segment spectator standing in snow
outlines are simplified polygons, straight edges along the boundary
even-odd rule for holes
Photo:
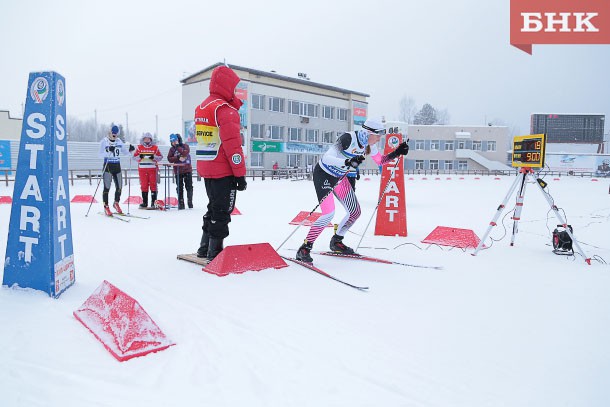
[[[113,180],[115,185],[115,190],[113,208],[117,213],[122,214],[123,212],[119,205],[122,189],[122,179],[120,159],[121,155],[127,155],[136,148],[132,145],[126,146],[118,136],[120,132],[119,126],[113,125],[108,134],[100,143],[99,157],[104,159],[103,176],[103,199],[104,211],[107,216],[112,216],[112,212],[109,207],[109,191]]]
[[[183,142],[180,134],[171,134],[169,137],[171,146],[167,158],[170,163],[174,164],[174,175],[176,180],[178,200],[179,200],[178,210],[185,209],[184,194],[184,189],[186,189],[188,207],[193,209],[193,192],[192,169],[190,151],[189,145]]]
[[[409,152],[409,148],[406,142],[402,142],[395,150],[384,156],[380,154],[376,145],[382,135],[387,133],[380,120],[367,119],[360,130],[343,133],[322,157],[313,170],[313,181],[322,214],[314,223],[310,229],[304,242],[296,254],[296,259],[309,263],[313,262],[310,252],[315,241],[334,216],[335,206],[333,196],[326,196],[331,192],[344,207],[346,214],[339,224],[330,242],[330,250],[337,253],[348,254],[354,254],[354,250],[343,243],[344,236],[361,214],[360,206],[355,193],[355,185],[358,167],[364,160],[367,154],[378,164],[383,164]]]
[[[243,103],[235,96],[235,89],[240,80],[236,73],[226,65],[215,67],[212,73],[209,85],[210,94],[195,110],[196,137],[198,142],[197,151],[197,172],[203,178],[208,199],[207,210],[203,217],[202,236],[197,254],[201,258],[213,259],[223,250],[223,241],[229,234],[229,224],[237,195],[236,191],[244,191],[247,186],[245,176],[246,170],[241,142],[239,109]]]
[[[157,185],[158,163],[163,157],[158,147],[154,142],[151,134],[147,132],[141,138],[140,143],[133,154],[138,162],[138,171],[143,202],[138,206],[141,208],[148,208],[148,201],[149,189],[151,194],[151,206],[154,206],[157,199]]]

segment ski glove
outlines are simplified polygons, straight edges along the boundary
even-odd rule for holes
[[[235,180],[236,188],[238,191],[242,191],[246,190],[247,186],[247,183],[245,177],[236,177]]]
[[[106,151],[114,152],[115,150],[115,146],[111,146],[107,147],[108,150]]]
[[[146,156],[143,154],[141,154],[139,155],[140,159],[144,159]]]
[[[365,159],[365,157],[361,155],[358,155],[346,160],[345,161],[345,166],[351,167],[354,168],[358,168],[358,167]]]
[[[131,143],[129,147],[129,152],[131,152],[135,150],[135,148]]]
[[[400,155],[407,155],[409,150],[409,146],[406,142],[402,142],[394,151],[390,152],[387,156],[389,160],[392,160],[396,158]]]

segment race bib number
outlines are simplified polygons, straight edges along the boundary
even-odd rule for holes
[[[197,143],[196,155],[198,159],[205,160],[212,160],[216,158],[220,145],[219,128],[202,124],[196,124],[196,135]]]

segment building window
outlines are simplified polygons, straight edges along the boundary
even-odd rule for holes
[[[257,152],[252,152],[250,156],[250,166],[253,167],[263,167],[263,153]]]
[[[416,160],[415,163],[415,169],[418,170],[423,170],[424,168],[424,160]]]
[[[445,150],[448,151],[453,151],[454,149],[454,141],[445,141]]]
[[[340,121],[347,121],[348,119],[348,109],[337,108],[337,119]]]
[[[444,169],[447,170],[453,170],[453,161],[445,161],[444,164]]]
[[[264,136],[264,125],[262,124],[252,124],[251,127],[250,134],[252,138],[263,138]]]
[[[300,167],[301,162],[300,155],[298,154],[288,154],[287,166],[290,168],[296,168]]]
[[[285,99],[276,97],[270,97],[268,98],[269,102],[269,111],[278,112],[284,112],[284,109]]]
[[[311,129],[307,129],[306,132],[305,141],[315,143],[318,141],[318,130]]]
[[[308,155],[310,154],[306,155],[306,163],[307,167],[312,166],[312,167],[318,162],[318,158],[320,158],[316,155]]]
[[[326,119],[334,119],[334,116],[335,108],[331,106],[322,106],[322,117]]]
[[[287,113],[297,115],[308,117],[318,117],[319,115],[318,113],[319,105],[291,100],[288,106],[289,108]]]
[[[300,103],[298,101],[290,100],[289,99],[288,106],[288,113],[290,114],[297,115],[301,114],[299,112],[299,107]]]
[[[322,142],[325,143],[332,144],[333,142],[333,132],[331,131],[324,131],[323,134],[323,138]]]
[[[429,169],[432,170],[438,170],[439,168],[439,161],[437,160],[430,160],[429,163]]]
[[[425,144],[424,140],[416,140],[415,143],[415,150],[424,150],[425,146]]]
[[[440,149],[440,140],[431,140],[430,143],[430,150],[435,151],[441,150]]]
[[[481,151],[482,149],[482,142],[480,141],[473,141],[472,144],[472,150],[477,151]]]
[[[491,152],[495,152],[496,150],[496,141],[487,141],[487,151]]]
[[[264,110],[264,95],[252,94],[252,109],[263,110]]]
[[[269,126],[270,131],[269,134],[269,138],[273,140],[282,140],[283,138],[283,131],[284,127],[282,126],[273,125]]]
[[[301,129],[299,128],[290,127],[289,129],[288,127],[288,135],[289,141],[297,141],[295,142],[301,141]]]
[[[458,142],[458,149],[465,149],[466,142],[461,140],[459,141]]]
[[[467,160],[459,160],[458,163],[458,170],[468,170]]]

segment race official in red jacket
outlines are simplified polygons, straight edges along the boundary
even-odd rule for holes
[[[197,256],[211,260],[223,250],[223,241],[229,234],[228,224],[231,220],[230,215],[235,205],[236,191],[244,191],[247,186],[245,177],[246,169],[241,142],[239,109],[243,103],[235,95],[235,89],[240,80],[236,73],[227,66],[218,66],[212,73],[209,88],[210,94],[195,110],[195,121],[197,144],[196,154],[198,174],[203,178],[208,198],[207,211],[203,217],[202,236]]]

